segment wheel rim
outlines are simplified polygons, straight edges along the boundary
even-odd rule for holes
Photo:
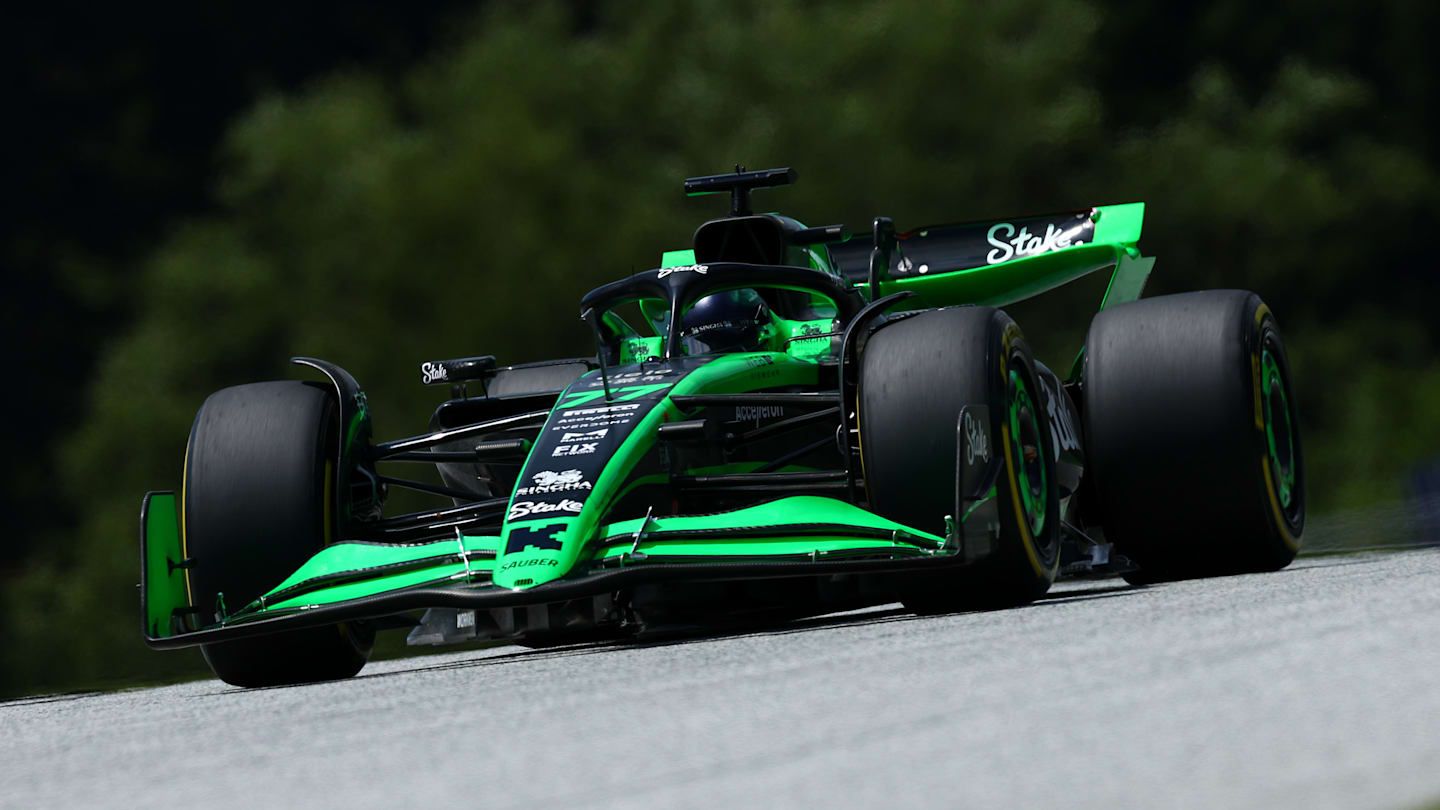
[[[1262,352],[1261,363],[1261,379],[1264,421],[1268,459],[1280,505],[1288,514],[1296,498],[1295,446],[1292,415],[1279,364],[1267,346]]]
[[[1018,370],[1012,369],[1009,374],[1010,392],[1008,414],[1012,444],[1010,449],[1017,486],[1032,537],[1040,537],[1045,524],[1048,483],[1038,418],[1024,379]]]

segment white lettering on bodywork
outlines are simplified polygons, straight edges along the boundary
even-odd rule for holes
[[[986,256],[987,263],[992,264],[1008,261],[1014,258],[1041,254],[1058,250],[1075,245],[1084,244],[1083,240],[1075,239],[1072,232],[1047,223],[1045,233],[1041,235],[1031,234],[1025,226],[1021,226],[1017,234],[1015,224],[1002,222],[991,227],[987,233],[987,242],[994,247]],[[999,238],[1003,231],[1005,238]]]

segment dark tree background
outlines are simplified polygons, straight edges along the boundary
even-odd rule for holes
[[[190,418],[207,392],[236,382],[287,376],[290,354],[329,356],[366,383],[382,434],[413,432],[434,402],[412,379],[419,360],[486,352],[516,362],[585,350],[574,304],[585,290],[686,244],[696,221],[716,213],[713,201],[681,198],[679,179],[743,164],[797,167],[801,183],[756,200],[821,223],[891,215],[903,226],[1145,199],[1145,250],[1160,257],[1150,293],[1221,286],[1257,289],[1281,318],[1299,381],[1314,513],[1322,515],[1400,498],[1408,469],[1440,453],[1437,270],[1429,242],[1440,208],[1436,182],[1439,6],[1401,0],[1169,3],[1014,0],[1008,3],[776,2],[392,4],[211,4],[197,9],[50,8],[7,13],[9,193],[0,244],[8,283],[3,301],[12,354],[4,512],[12,529],[1,554],[0,630],[7,639],[0,693],[72,688],[194,674],[198,656],[147,652],[136,634],[134,519],[143,490],[174,487]],[[1086,325],[1064,293],[1026,306],[1020,320],[1039,346],[1074,349]]]
[[[475,6],[453,2],[425,3],[422,13],[384,2],[280,4],[219,2],[188,9],[75,4],[68,8],[29,4],[8,12],[3,37],[12,115],[4,133],[9,192],[0,243],[8,281],[3,313],[15,352],[10,377],[25,389],[7,398],[13,457],[31,461],[6,465],[6,511],[13,525],[26,527],[0,548],[0,559],[7,567],[27,556],[41,535],[34,527],[72,519],[55,489],[51,443],[87,416],[82,390],[106,346],[135,314],[140,262],[179,217],[215,210],[214,186],[223,162],[217,147],[228,124],[266,94],[295,91],[317,77],[343,70],[374,70],[392,76],[450,37],[448,26],[470,18]]]

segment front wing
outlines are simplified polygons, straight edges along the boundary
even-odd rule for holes
[[[563,579],[523,589],[500,588],[492,583],[500,537],[464,535],[422,543],[400,544],[343,541],[324,548],[284,581],[256,601],[244,606],[191,606],[183,575],[185,566],[173,492],[148,493],[142,509],[142,610],[146,643],[155,648],[183,647],[428,608],[484,609],[540,605],[599,595],[640,584],[684,580],[725,580],[930,570],[967,564],[989,552],[991,538],[973,533],[968,544],[958,528],[945,537],[904,526],[837,499],[815,496],[794,496],[718,514],[637,518],[601,525],[587,569]]]

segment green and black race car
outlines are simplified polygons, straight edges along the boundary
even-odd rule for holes
[[[189,438],[180,491],[146,494],[141,519],[144,635],[154,648],[200,645],[217,676],[236,685],[281,684],[350,676],[362,668],[377,630],[407,628],[412,645],[506,638],[533,645],[630,636],[664,629],[778,620],[895,601],[920,614],[1012,606],[1033,601],[1061,574],[1114,573],[1142,582],[1280,569],[1295,557],[1305,519],[1301,451],[1285,351],[1273,316],[1254,293],[1224,290],[1139,299],[1154,261],[1137,251],[1143,203],[897,232],[889,219],[876,217],[870,240],[852,239],[844,226],[808,227],[784,215],[751,213],[751,190],[793,182],[790,169],[745,172],[687,179],[687,193],[729,193],[731,214],[701,224],[689,249],[665,253],[660,266],[590,291],[579,306],[598,343],[594,356],[507,367],[485,356],[422,364],[422,381],[449,387],[422,436],[373,441],[367,399],[352,375],[325,361],[297,357],[327,380],[249,383],[215,392],[201,405]],[[1102,269],[1112,277],[1083,349],[1063,378],[1034,357],[1018,325],[1000,308]],[[388,516],[382,508],[390,487],[418,489],[446,500],[428,511]],[[416,463],[435,465],[440,483],[398,477]]]

